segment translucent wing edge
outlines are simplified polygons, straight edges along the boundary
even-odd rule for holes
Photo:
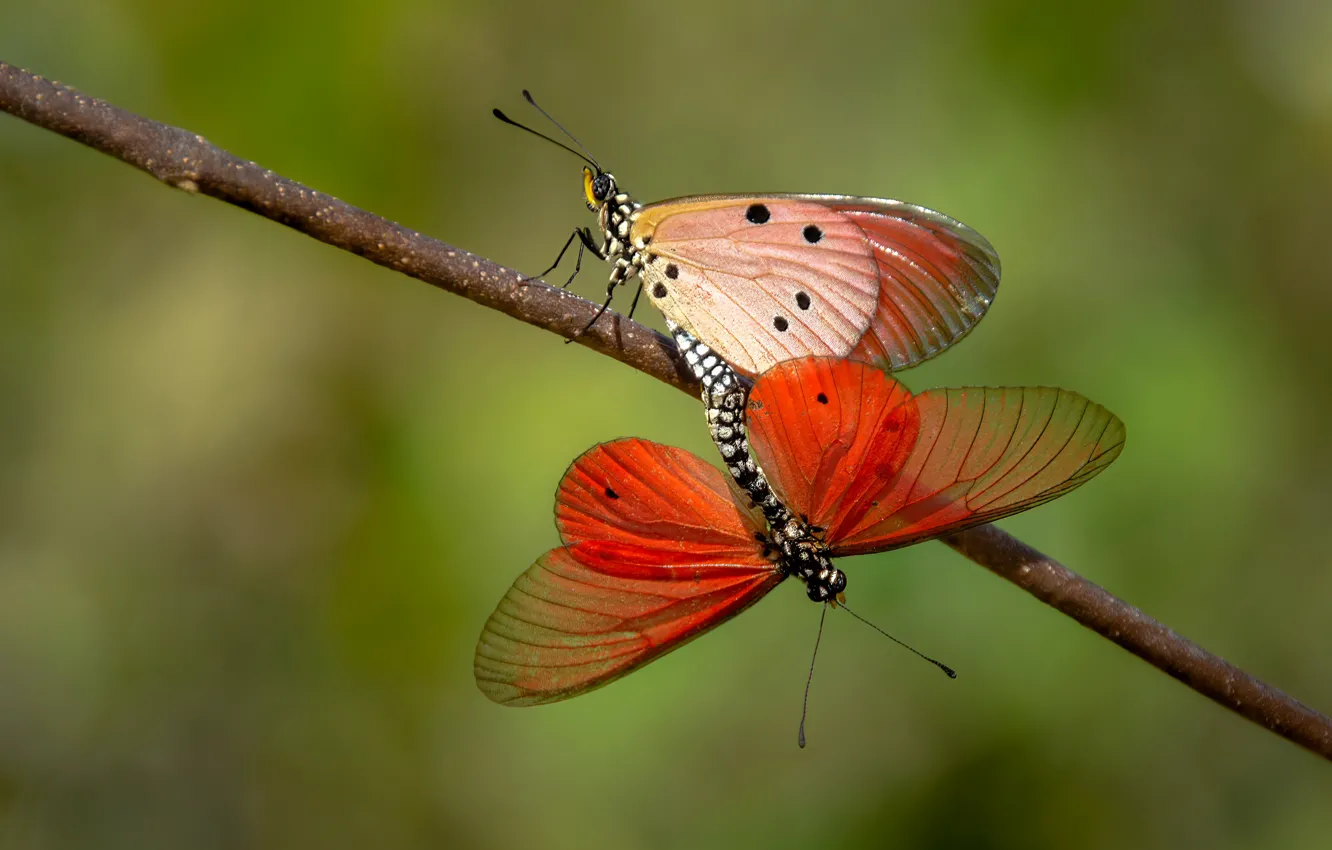
[[[928,489],[918,489],[938,444],[917,446],[926,456],[909,460],[902,475],[917,477],[909,483],[913,490],[898,509],[867,524],[861,523],[831,543],[838,555],[866,554],[902,547],[1007,517],[1046,503],[1081,486],[1109,466],[1121,454],[1127,437],[1124,423],[1110,411],[1075,392],[1053,388],[971,388],[927,391],[915,397],[922,409],[943,397],[952,403],[968,394],[978,394],[988,400],[1005,393],[1022,393],[1024,404],[1030,396],[1050,398],[1053,402],[1047,416],[1022,426],[1020,417],[1004,448],[987,466],[973,462],[979,430],[984,421],[983,413],[977,420],[965,452],[947,461],[964,473]],[[1066,453],[1072,470],[1046,482],[1040,477]],[[965,511],[967,515],[931,524],[928,517],[948,511]],[[1076,414],[1076,420],[1052,431],[1049,426],[1061,415],[1066,421]],[[897,485],[908,482],[887,482],[880,492],[886,497]]]
[[[786,576],[756,555],[749,563],[710,564],[665,568],[639,562],[621,570],[617,550],[583,544],[551,550],[517,578],[483,628],[475,651],[474,674],[479,689],[491,700],[507,706],[537,705],[563,700],[601,687],[676,649],[742,612],[777,586]]]

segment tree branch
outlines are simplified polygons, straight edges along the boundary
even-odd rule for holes
[[[177,189],[207,195],[256,213],[324,242],[569,339],[589,322],[598,305],[538,281],[526,282],[518,272],[428,237],[296,183],[210,144],[204,137],[141,117],[0,61],[0,109],[133,165]],[[994,526],[985,525],[943,538],[948,546],[1221,705],[1323,757],[1332,760],[1332,721],[1180,636],[1152,618]],[[617,314],[609,313],[577,342],[697,397],[698,388],[669,339]]]

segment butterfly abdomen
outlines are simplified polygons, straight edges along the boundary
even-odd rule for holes
[[[749,391],[729,364],[690,333],[668,319],[667,323],[677,345],[693,373],[703,385],[702,396],[711,435],[733,480],[763,514],[770,530],[771,542],[779,554],[778,563],[783,572],[805,581],[808,597],[817,602],[834,598],[846,588],[846,575],[832,566],[829,549],[809,525],[798,518],[777,498],[762,470],[750,453],[745,421]]]

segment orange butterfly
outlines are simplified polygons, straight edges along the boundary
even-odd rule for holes
[[[639,439],[624,439],[596,446],[575,460],[558,487],[555,514],[562,545],[544,555],[516,580],[484,627],[475,652],[474,677],[485,696],[504,705],[533,705],[564,699],[598,688],[669,652],[742,612],[791,576],[802,581],[811,600],[828,602],[846,583],[839,570],[815,573],[778,551],[775,532],[718,469],[686,451]],[[759,377],[749,401],[750,441],[779,501],[815,528],[818,546],[828,558],[887,551],[1015,514],[1068,493],[1104,470],[1122,452],[1125,425],[1109,411],[1073,392],[1050,388],[972,388],[929,390],[914,396],[891,376],[865,363],[819,358],[787,362]]]

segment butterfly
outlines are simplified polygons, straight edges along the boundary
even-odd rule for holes
[[[473,667],[479,689],[494,702],[517,706],[554,702],[598,688],[664,655],[743,611],[801,569],[775,548],[763,517],[725,473],[687,451],[631,437],[597,445],[574,461],[558,486],[555,515],[563,545],[548,552],[517,578],[481,631]],[[1119,418],[1075,393],[1052,388],[933,389],[914,395],[886,372],[863,362],[829,358],[806,358],[783,363],[759,377],[748,399],[749,444],[779,500],[813,529],[829,557],[865,554],[894,549],[1020,512],[1071,491],[1107,467],[1122,450],[1126,432]],[[811,599],[817,579],[805,570]]]
[[[779,362],[806,356],[832,356],[868,360],[895,371],[934,356],[961,338],[981,319],[993,300],[1000,280],[1000,261],[989,241],[965,224],[926,208],[894,200],[838,195],[790,194],[690,196],[643,205],[632,199],[586,149],[524,91],[523,96],[577,144],[582,153],[494,111],[495,116],[584,158],[583,185],[587,206],[598,215],[599,245],[589,227],[576,229],[547,273],[556,268],[574,240],[580,240],[576,276],[585,248],[612,265],[605,301],[588,328],[608,309],[617,287],[637,276],[641,282],[630,316],[642,292],[670,320],[704,342],[743,375],[753,377]]]

